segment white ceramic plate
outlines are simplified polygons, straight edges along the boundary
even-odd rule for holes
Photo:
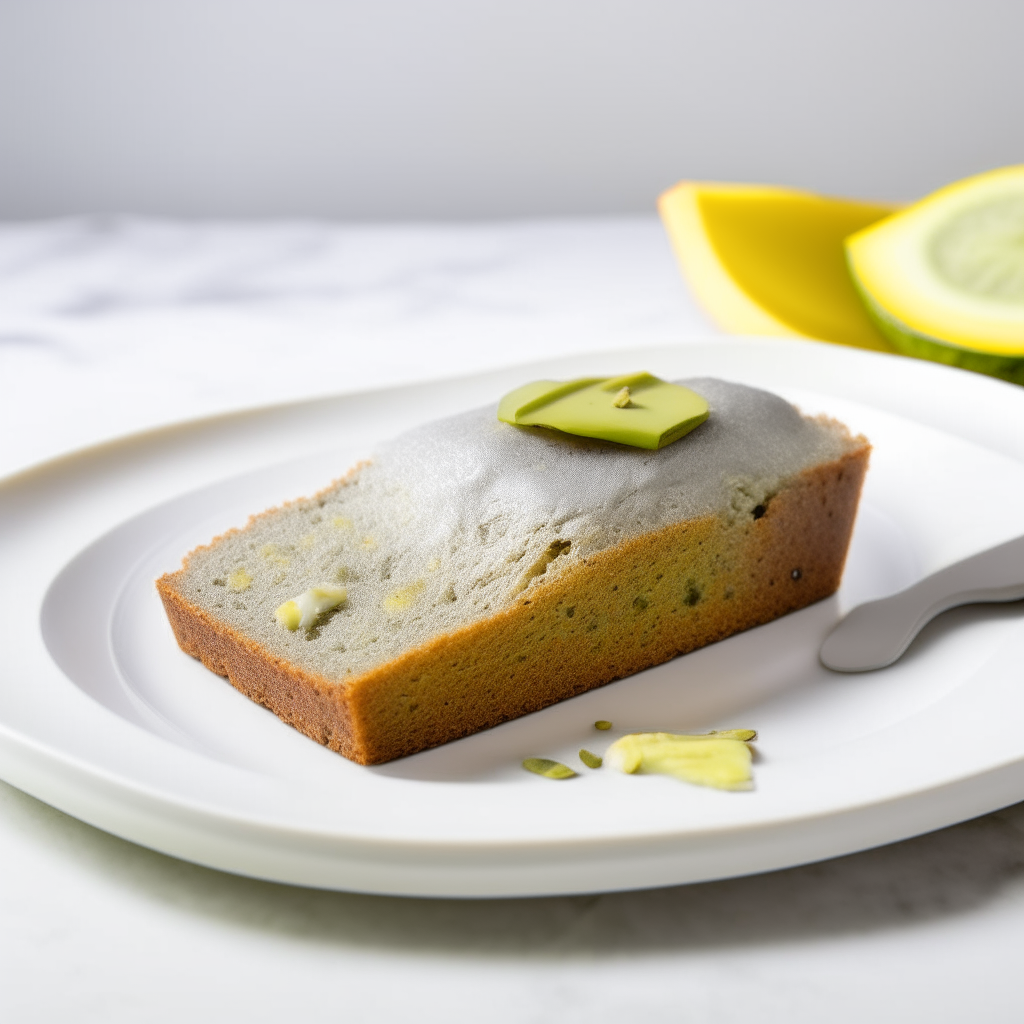
[[[846,853],[946,825],[1024,798],[1023,608],[1018,605],[959,610],[934,623],[896,667],[863,676],[831,675],[816,662],[818,645],[842,609],[909,584],[921,575],[1021,532],[1024,517],[1024,390],[932,364],[809,343],[747,340],[576,357],[466,379],[279,407],[153,431],[47,464],[0,484],[0,631],[5,653],[0,674],[0,775],[16,786],[90,823],[155,849],[226,870],[293,883],[382,893],[476,896],[564,893],[662,885],[761,871]],[[711,374],[775,389],[810,411],[828,411],[869,436],[875,449],[842,590],[828,601],[659,667],[476,736],[378,768],[357,767],[302,737],[177,650],[151,581],[178,565],[184,552],[265,507],[318,488],[371,451],[376,440],[422,421],[491,401],[526,379],[620,372],[637,367],[668,377]],[[580,746],[600,752],[617,734],[638,729],[693,730],[729,726],[754,727],[760,732],[755,792],[735,794],[699,789],[662,777],[626,777],[602,769],[559,784],[521,771],[523,756],[552,756],[573,764]],[[592,730],[599,717],[616,723],[611,734]]]

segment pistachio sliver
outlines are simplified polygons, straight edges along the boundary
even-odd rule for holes
[[[582,763],[589,768],[594,769],[602,768],[603,758],[585,749],[580,749],[578,755]]]
[[[710,738],[734,739],[746,742],[754,742],[757,738],[757,734],[756,730],[748,729],[731,729],[729,730],[714,730],[706,736]]]
[[[523,768],[533,773],[548,778],[559,780],[574,777],[577,773],[567,766],[554,760],[543,758],[527,758],[522,763]]]

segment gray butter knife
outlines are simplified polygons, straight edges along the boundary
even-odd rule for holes
[[[1024,599],[1024,540],[1022,536],[958,562],[889,597],[865,603],[855,608],[836,625],[820,648],[820,660],[827,668],[842,672],[870,671],[891,665],[904,653],[920,630],[938,614],[954,607],[971,603],[1006,602]]]

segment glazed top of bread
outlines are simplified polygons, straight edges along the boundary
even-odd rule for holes
[[[246,527],[190,554],[176,583],[181,595],[280,657],[333,680],[360,674],[433,637],[458,629],[506,607],[544,574],[558,575],[576,560],[629,538],[707,514],[748,515],[790,477],[813,465],[828,462],[863,444],[835,421],[805,418],[785,400],[764,391],[711,378],[681,381],[705,397],[711,406],[708,420],[682,439],[655,452],[499,422],[492,406],[419,427],[382,445],[373,458],[321,493],[254,517]],[[345,586],[348,600],[310,630],[287,631],[274,620],[277,606],[314,586]],[[242,567],[252,582],[242,590],[232,573]]]

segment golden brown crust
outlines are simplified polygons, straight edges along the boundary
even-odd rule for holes
[[[768,501],[759,518],[710,516],[670,526],[569,564],[532,584],[508,609],[413,649],[387,664],[345,681],[333,681],[294,667],[223,624],[179,594],[176,572],[156,582],[180,647],[306,735],[361,764],[381,763],[479,731],[660,663],[818,601],[838,589],[870,450],[866,442],[840,458],[802,473]]]

